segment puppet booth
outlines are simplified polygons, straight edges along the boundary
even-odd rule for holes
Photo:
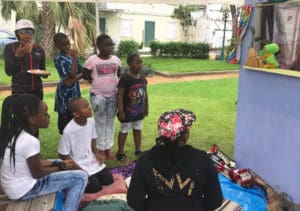
[[[235,142],[234,157],[238,166],[249,168],[255,172],[264,180],[277,191],[286,193],[296,203],[300,203],[300,187],[299,183],[300,167],[299,157],[300,141],[300,94],[298,94],[300,87],[300,1],[271,1],[246,0],[245,4],[251,8],[251,16],[243,37],[240,44],[241,53],[240,60],[240,68]]]

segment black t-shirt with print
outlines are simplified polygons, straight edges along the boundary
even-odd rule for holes
[[[126,115],[126,118],[124,122],[131,122],[144,119],[145,115],[146,107],[146,99],[147,95],[146,91],[147,81],[144,77],[139,78],[141,79],[136,79],[132,77],[127,74],[125,74],[120,80],[118,86],[118,88],[124,88],[125,91],[123,100],[124,104],[124,108],[123,108]]]

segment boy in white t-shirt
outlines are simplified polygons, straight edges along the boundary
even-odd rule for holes
[[[104,163],[104,157],[99,151],[96,146],[96,140],[97,136],[95,128],[95,122],[92,116],[92,112],[90,107],[86,99],[79,97],[71,100],[68,104],[69,109],[72,113],[74,117],[67,125],[64,130],[59,144],[58,151],[60,158],[64,160],[71,159],[77,164],[76,168],[81,169],[87,172],[89,176],[87,186],[85,192],[88,193],[93,193],[97,192],[102,189],[102,185],[108,185],[113,183],[113,179],[112,175],[106,167]]]

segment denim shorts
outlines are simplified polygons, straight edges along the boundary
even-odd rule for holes
[[[124,134],[129,132],[130,129],[137,130],[142,130],[142,128],[143,120],[137,120],[139,121],[129,122],[124,122],[120,124],[120,128],[119,132]]]

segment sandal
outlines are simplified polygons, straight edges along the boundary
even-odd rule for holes
[[[141,155],[142,151],[141,150],[137,150],[137,152],[136,150],[134,154],[138,157]]]
[[[124,162],[128,162],[128,159],[126,155],[124,154],[126,153],[121,153],[119,154],[120,153],[116,154],[116,157],[118,161],[126,163]]]

